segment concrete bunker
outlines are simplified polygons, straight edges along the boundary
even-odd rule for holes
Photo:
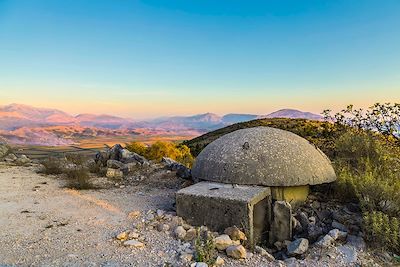
[[[281,221],[287,219],[278,218],[280,210],[270,205],[275,201],[283,201],[289,203],[289,208],[305,201],[308,195],[310,185],[334,182],[336,176],[330,161],[325,154],[302,137],[287,131],[269,127],[255,127],[235,131],[219,138],[207,146],[197,157],[191,174],[195,180],[201,182],[177,192],[177,214],[195,225],[205,225],[215,231],[221,231],[222,227],[236,226],[243,229],[248,236],[250,246],[267,239],[271,242],[279,240],[281,236],[291,236],[290,222]],[[287,216],[283,218],[291,219],[290,211],[283,211]],[[229,212],[233,207],[236,213]],[[274,233],[282,230],[287,233]],[[280,204],[283,208],[288,206]]]

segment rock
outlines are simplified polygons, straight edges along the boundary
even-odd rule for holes
[[[145,246],[144,243],[141,242],[136,240],[127,240],[129,241],[125,241],[124,244],[123,242],[124,246],[130,246],[136,248],[143,248]]]
[[[106,173],[106,177],[109,178],[122,178],[123,176],[123,172],[120,170],[116,169],[108,168]]]
[[[194,228],[190,228],[192,229],[187,230],[184,240],[186,241],[190,241],[194,240],[197,236],[197,230]]]
[[[160,223],[159,225],[158,223],[157,230],[161,232],[165,232],[169,231],[170,227],[168,224]]]
[[[242,259],[246,258],[247,254],[246,249],[241,245],[232,245],[234,246],[229,246],[226,250],[227,255],[230,257],[237,259]]]
[[[122,162],[115,160],[108,160],[106,164],[107,167],[110,168],[115,169],[119,169],[125,166],[124,165]]]
[[[335,220],[332,223],[332,228],[336,229],[340,229],[339,230],[344,232],[348,232],[348,228],[344,225],[340,223]]]
[[[356,248],[361,250],[365,250],[366,246],[366,244],[363,238],[359,236],[349,235],[347,237],[347,245],[350,245]]]
[[[181,226],[177,226],[174,231],[175,237],[181,240],[185,240],[184,239],[186,235],[186,230]]]
[[[304,254],[304,253],[308,250],[309,242],[307,239],[303,238],[299,238],[289,244],[287,248],[287,252],[289,256],[300,255]]]
[[[133,211],[128,214],[128,218],[133,219],[138,218],[141,214],[141,212],[137,210],[135,211]]]
[[[225,250],[230,246],[232,245],[232,241],[229,235],[225,234],[214,238],[214,242],[217,249],[221,251]]]
[[[303,212],[298,213],[295,217],[296,217],[296,218],[300,223],[303,229],[307,229],[309,224],[308,216]]]
[[[10,148],[7,144],[0,142],[0,159],[4,157],[10,152]]]
[[[343,259],[347,265],[353,264],[357,262],[358,254],[356,248],[352,246],[342,245],[344,246],[341,246],[337,247],[337,251],[341,253],[343,255]]]
[[[207,264],[203,262],[195,262],[197,263],[193,263],[189,266],[194,267],[208,267],[208,264]]]
[[[164,157],[163,157],[161,161],[161,162],[165,164],[167,169],[172,171],[176,171],[177,176],[184,179],[190,179],[191,177],[191,170],[182,164],[170,158]]]
[[[184,262],[191,262],[193,259],[193,254],[189,253],[184,253],[180,255],[180,260]]]
[[[266,259],[270,261],[274,261],[275,259],[273,255],[272,255],[267,251],[263,248],[259,246],[255,246],[255,252],[266,258]]]
[[[12,153],[8,154],[5,158],[4,156],[4,161],[8,162],[9,163],[16,161],[18,159],[16,155]]]
[[[157,217],[161,218],[164,217],[164,216],[166,212],[166,211],[159,209],[158,208],[156,212],[157,216]]]
[[[95,156],[95,160],[96,164],[100,164],[102,166],[106,166],[107,162],[110,158],[110,150],[108,147],[107,149],[97,152]]]
[[[299,264],[296,258],[292,257],[290,258],[288,258],[284,260],[284,262],[286,265],[286,267],[298,267],[299,265]]]
[[[328,235],[329,235],[335,240],[345,240],[347,236],[347,233],[339,230],[340,229],[333,229],[329,231]]]
[[[326,248],[330,246],[334,243],[335,239],[330,235],[328,234],[326,235],[317,242],[314,244],[317,246]]]
[[[238,228],[235,226],[231,227],[229,227],[224,230],[224,233],[228,235],[233,240],[238,240],[243,241],[247,240],[247,238],[245,234]]]
[[[292,210],[291,206],[288,202],[284,201],[276,201],[273,205],[273,220],[270,233],[270,239],[272,242],[288,240],[292,240],[292,219],[291,221],[292,214]]]
[[[133,231],[129,233],[128,238],[131,239],[138,239],[139,237],[139,233],[138,233],[134,231]]]
[[[308,238],[311,243],[315,242],[322,234],[323,236],[323,230],[321,226],[309,224],[308,228],[307,229],[307,234]]]
[[[223,258],[219,256],[218,256],[215,261],[214,264],[214,266],[221,266],[225,264],[225,262]]]
[[[124,241],[128,239],[129,233],[126,231],[120,233],[115,237],[119,240]]]
[[[20,157],[16,159],[15,163],[19,165],[25,165],[31,163],[31,160],[25,155],[21,155]]]
[[[123,147],[119,144],[114,145],[110,150],[109,153],[110,156],[109,159],[120,161],[121,159],[121,153],[123,149]]]
[[[130,153],[125,152],[121,152],[125,155],[124,156],[121,160],[125,163],[139,162],[138,163],[143,166],[148,165],[150,165],[149,164],[148,160],[144,157],[136,153],[127,151]]]

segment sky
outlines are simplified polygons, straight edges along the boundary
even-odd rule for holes
[[[326,108],[339,109],[351,103],[365,108],[376,102],[400,102],[400,1],[396,0],[275,1],[197,0],[149,0],[145,1],[111,0],[107,1],[97,0],[64,1],[58,0],[0,0],[0,105],[15,103],[60,109],[72,113],[104,113],[139,118],[173,115],[185,115],[212,112],[219,114],[234,113],[266,114],[281,108],[292,108],[319,113]]]

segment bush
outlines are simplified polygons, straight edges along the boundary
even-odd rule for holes
[[[43,165],[44,169],[43,168],[43,173],[50,175],[55,175],[63,173],[63,163],[60,159],[53,157],[48,157],[48,158],[42,161],[41,164]]]
[[[127,149],[132,152],[136,153],[140,155],[145,156],[147,152],[147,148],[149,148],[144,144],[140,142],[131,142],[126,145],[126,149]]]
[[[88,160],[87,156],[77,153],[69,153],[65,155],[66,160],[71,163],[78,165],[84,165]]]
[[[195,258],[196,262],[203,262],[211,266],[214,264],[218,255],[212,235],[206,231],[202,231],[198,230],[198,234],[196,239],[195,242]]]
[[[82,189],[89,189],[93,188],[92,184],[90,182],[90,177],[89,173],[87,169],[81,166],[76,167],[78,168],[69,169],[64,172],[66,175],[68,179],[68,183],[67,187],[81,190]]]
[[[388,249],[400,253],[400,219],[394,217],[390,217],[386,214],[382,212],[374,212],[366,212],[363,217],[364,221],[364,233],[367,240],[383,248]]]
[[[145,157],[147,159],[160,161],[164,157],[168,157],[181,163],[188,167],[192,166],[194,159],[190,152],[190,149],[185,145],[179,144],[175,144],[171,142],[158,141],[150,145],[152,146],[147,147],[143,144],[138,142],[133,142],[126,145],[126,149],[132,152],[134,152]]]

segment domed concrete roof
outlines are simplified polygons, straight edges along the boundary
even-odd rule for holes
[[[226,183],[250,185],[279,186],[289,186],[312,185],[326,183],[336,180],[336,176],[330,161],[325,154],[305,139],[297,135],[287,131],[269,127],[256,127],[238,130],[223,136],[208,145],[198,156],[192,170],[192,175],[195,179]]]

